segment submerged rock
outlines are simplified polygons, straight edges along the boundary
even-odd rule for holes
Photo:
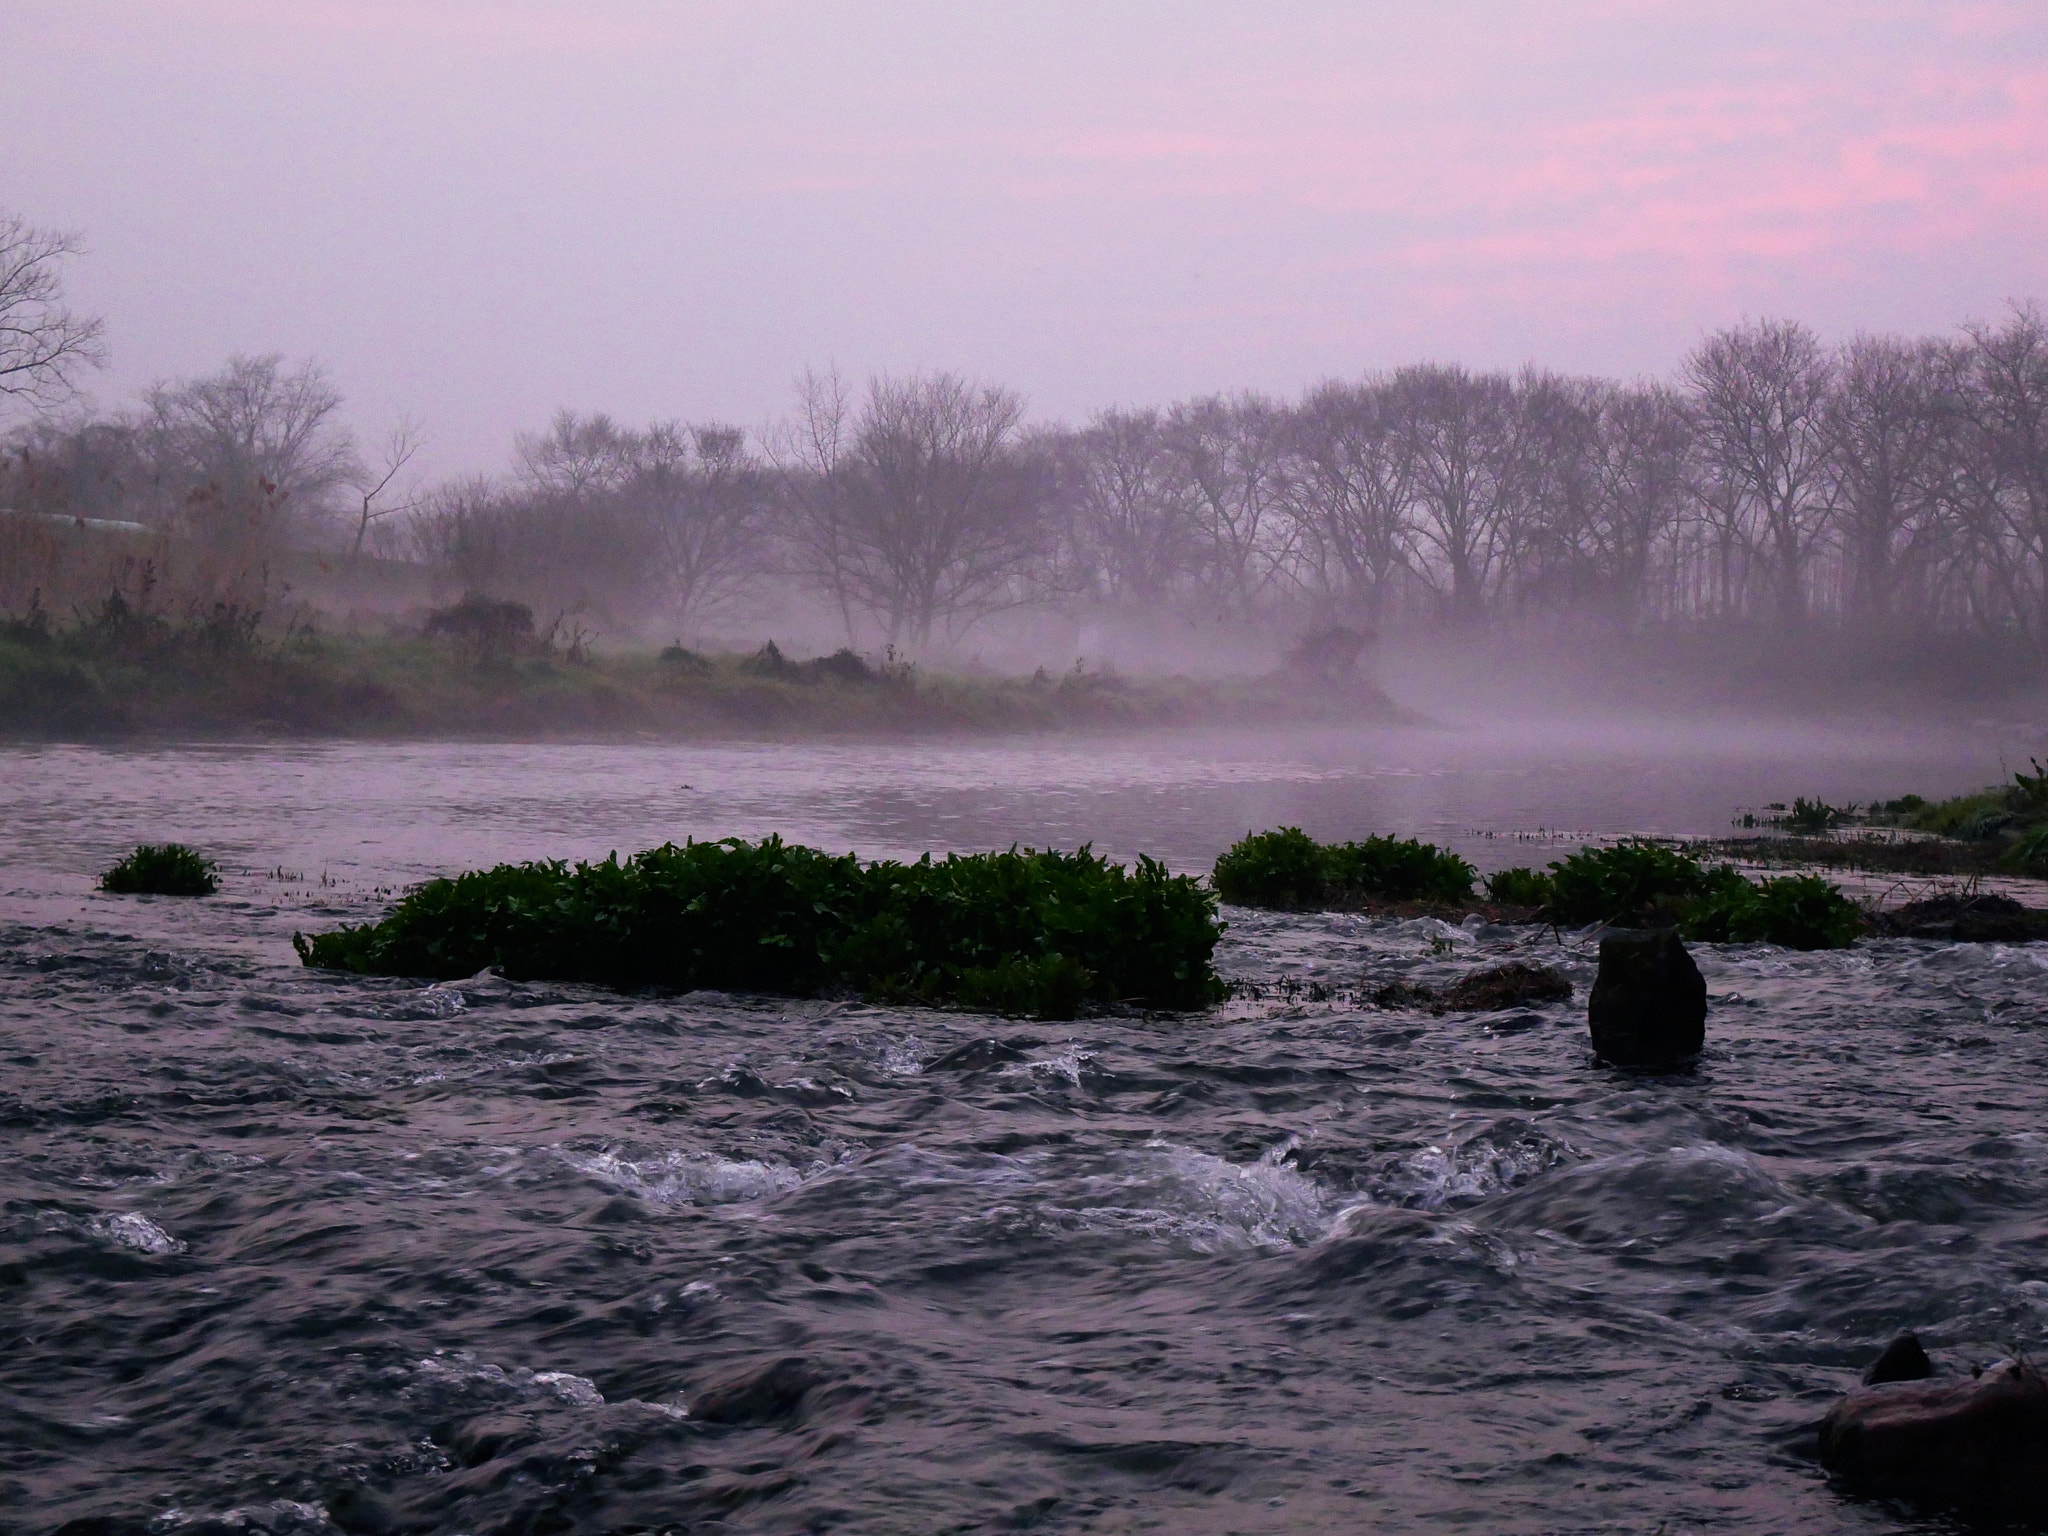
[[[1370,1002],[1384,1008],[1412,1008],[1439,1014],[1450,1012],[1489,1012],[1569,999],[1573,990],[1570,982],[1559,970],[1518,961],[1470,973],[1443,990],[1394,980],[1372,992]]]
[[[1017,1043],[1001,1041],[994,1038],[981,1038],[958,1046],[924,1063],[922,1071],[980,1071],[995,1066],[1023,1061],[1026,1057],[1025,1050]]]
[[[1865,1386],[1894,1382],[1926,1380],[1934,1375],[1933,1365],[1915,1334],[1908,1332],[1895,1337],[1861,1379]]]
[[[1994,893],[1942,895],[1908,903],[1894,910],[1873,915],[1873,930],[1881,935],[1945,940],[1953,942],[2020,942],[2048,938],[2048,912],[2029,908],[2012,898]]]
[[[796,1417],[807,1393],[826,1379],[803,1357],[787,1356],[763,1366],[745,1367],[707,1386],[692,1400],[691,1415],[699,1421],[725,1425],[763,1424]]]
[[[1615,1065],[1660,1067],[1674,1065],[1698,1054],[1704,1044],[1707,993],[1705,981],[1674,929],[1612,932],[1600,942],[1598,972],[1589,999],[1588,1015],[1593,1046],[1599,1057]]]
[[[1819,1428],[1821,1463],[1857,1492],[1926,1501],[2025,1517],[2048,1515],[2048,1380],[2031,1364],[2006,1359],[1975,1376],[1893,1381],[1856,1388],[1832,1408]]]

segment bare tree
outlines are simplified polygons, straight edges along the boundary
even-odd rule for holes
[[[312,532],[332,513],[332,495],[362,474],[351,437],[338,419],[342,398],[319,364],[308,361],[288,371],[279,355],[232,357],[220,373],[176,384],[159,384],[147,394],[143,432],[154,460],[159,491],[171,500],[160,516],[195,542],[252,554],[273,547],[293,531]]]
[[[792,555],[790,564],[797,575],[829,594],[850,639],[854,637],[854,596],[849,579],[856,563],[850,492],[854,430],[851,391],[835,368],[822,374],[808,369],[796,382],[797,405],[792,417],[770,428],[767,447],[775,473],[780,527]]]
[[[416,456],[426,441],[423,431],[409,416],[401,416],[385,440],[378,460],[374,466],[363,466],[354,486],[360,495],[360,507],[351,553],[359,558],[367,534],[372,524],[411,509],[411,497],[393,504],[378,507],[377,500]]]
[[[766,470],[748,450],[742,430],[715,424],[656,423],[644,433],[632,435],[625,450],[627,472],[616,494],[624,510],[649,530],[666,579],[669,606],[678,624],[688,626],[764,570],[770,493]]]
[[[616,488],[630,472],[634,438],[603,412],[581,416],[565,408],[557,412],[545,433],[519,434],[515,440],[520,478],[547,490],[575,495]]]
[[[855,609],[873,616],[890,643],[923,644],[941,624],[949,629],[1031,596],[1031,578],[1044,553],[1044,472],[1021,451],[1022,400],[1010,392],[943,373],[871,380],[859,417],[849,420],[847,395],[835,377],[805,379],[797,421],[778,433],[803,566],[834,596],[850,624]]]
[[[1839,494],[1837,517],[1848,574],[1847,610],[1851,621],[1871,631],[1887,627],[1915,581],[1924,582],[1929,556],[1942,531],[1941,509],[1945,486],[1943,450],[1949,439],[1948,406],[1941,378],[1951,372],[1942,344],[1887,336],[1859,336],[1840,350],[1835,370],[1836,386],[1829,399],[1829,433]]]
[[[1073,587],[1122,606],[1156,605],[1167,600],[1196,563],[1193,522],[1185,491],[1158,411],[1101,411],[1082,431],[1062,435],[1050,445],[1059,480],[1059,502],[1066,520],[1065,537]]]
[[[2004,326],[1966,326],[1967,345],[1957,354],[1958,372],[1951,396],[1962,422],[1951,460],[1968,535],[1980,556],[1985,592],[1971,597],[1977,621],[1988,628],[2008,625],[2048,645],[2048,325],[2035,305],[2017,306]]]
[[[1469,623],[1483,618],[1511,529],[1510,520],[1523,466],[1519,418],[1512,381],[1503,374],[1475,375],[1455,366],[1423,365],[1401,369],[1390,381],[1390,394],[1413,467],[1417,515],[1413,523],[1421,568],[1437,587],[1442,608],[1455,622]]]
[[[1833,501],[1830,399],[1834,369],[1812,332],[1797,323],[1766,321],[1711,335],[1686,363],[1686,375],[1694,393],[1706,463],[1726,494],[1723,505],[1744,518],[1753,551],[1769,574],[1773,607],[1779,623],[1796,628],[1808,615],[1808,561],[1829,524]]]
[[[0,210],[0,395],[46,406],[72,393],[80,370],[104,364],[103,321],[74,314],[63,303],[61,266],[66,257],[82,253],[83,243],[77,235],[34,228],[19,216]]]
[[[1319,592],[1336,610],[1379,622],[1389,597],[1403,578],[1412,576],[1410,542],[1415,467],[1408,440],[1400,431],[1384,379],[1357,384],[1325,383],[1290,413],[1288,443],[1294,470],[1286,477],[1291,515],[1303,534],[1301,543]]]
[[[1521,374],[1514,385],[1514,431],[1502,450],[1512,457],[1503,467],[1501,586],[1522,608],[1574,611],[1595,605],[1602,596],[1603,576],[1595,556],[1601,529],[1601,416],[1612,386],[1608,381],[1558,375],[1530,367]]]
[[[1217,612],[1248,617],[1285,582],[1292,555],[1294,526],[1287,513],[1284,413],[1265,396],[1247,393],[1232,400],[1217,395],[1174,406],[1165,419],[1165,435],[1184,480],[1199,555],[1198,576]]]
[[[1594,515],[1586,530],[1587,555],[1595,574],[1597,599],[1609,616],[1628,624],[1642,615],[1652,602],[1651,573],[1662,548],[1669,582],[1663,597],[1667,616],[1675,606],[1681,528],[1696,506],[1697,490],[1692,461],[1693,421],[1684,401],[1667,387],[1653,384],[1611,389],[1602,396],[1596,470],[1598,490]]]

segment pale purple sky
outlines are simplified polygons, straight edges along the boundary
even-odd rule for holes
[[[557,406],[756,424],[784,409],[799,370],[951,368],[1020,388],[1040,418],[1247,386],[1279,391],[1424,357],[1630,375],[1669,373],[1703,332],[1752,315],[1792,315],[1836,337],[1858,329],[1936,330],[2048,291],[2048,4],[1934,0],[1401,0],[1384,3],[637,3],[573,0],[20,0],[0,9],[0,205],[88,237],[71,291],[107,319],[115,363],[95,388],[110,403],[155,378],[210,370],[232,351],[313,355],[329,363],[366,438],[406,409],[427,423],[439,471],[493,467]]]

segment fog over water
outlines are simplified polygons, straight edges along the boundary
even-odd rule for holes
[[[1,799],[12,870],[83,881],[140,839],[180,838],[252,871],[281,866],[367,890],[512,859],[627,853],[671,839],[770,835],[870,857],[1087,843],[1120,860],[1145,854],[1198,874],[1245,831],[1293,823],[1328,841],[1391,832],[1450,845],[1484,870],[1556,856],[1514,834],[1715,836],[1739,809],[1806,794],[1837,803],[1962,792],[1999,778],[2033,740],[2022,726],[1906,730],[1894,725],[1819,727],[1725,718],[1626,721],[1591,716],[1488,727],[1314,728],[885,743],[532,744],[362,743],[8,748]]]
[[[1964,789],[1996,774],[2002,740],[1706,723],[1629,730],[1351,730],[922,744],[41,746],[0,751],[0,1404],[0,1497],[23,1532],[190,1533],[1047,1530],[1954,1531],[1946,1517],[1843,1498],[1811,1462],[1811,1424],[1895,1330],[1913,1326],[1951,1368],[2048,1345],[2048,1140],[2041,1131],[2048,947],[1866,940],[1847,953],[1697,945],[1712,999],[1707,1054],[1684,1075],[1640,1078],[1592,1062],[1583,1021],[1591,958],[1578,936],[1484,924],[1230,910],[1218,969],[1250,983],[1442,981],[1510,957],[1557,965],[1576,985],[1570,1003],[1445,1018],[1271,992],[1188,1017],[1115,1014],[1055,1025],[825,1000],[643,995],[481,977],[442,986],[305,971],[285,940],[377,911],[380,889],[501,858],[627,851],[667,837],[768,833],[876,855],[1080,840],[1198,870],[1244,829],[1295,820],[1324,836],[1419,832],[1494,866],[1551,858],[1560,844],[1484,832],[1716,832],[1736,805],[1803,792],[1835,799]],[[92,872],[140,837],[181,836],[223,859],[224,891],[202,902],[97,895]]]

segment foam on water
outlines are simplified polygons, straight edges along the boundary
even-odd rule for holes
[[[740,1160],[671,1151],[637,1161],[610,1150],[591,1153],[559,1151],[555,1154],[566,1166],[606,1187],[662,1205],[691,1206],[728,1205],[752,1201],[800,1186],[805,1176],[794,1168],[761,1160]]]
[[[173,1237],[157,1224],[139,1213],[125,1212],[116,1214],[102,1214],[91,1217],[83,1225],[87,1233],[111,1246],[152,1255],[169,1255],[185,1252],[187,1244]]]

